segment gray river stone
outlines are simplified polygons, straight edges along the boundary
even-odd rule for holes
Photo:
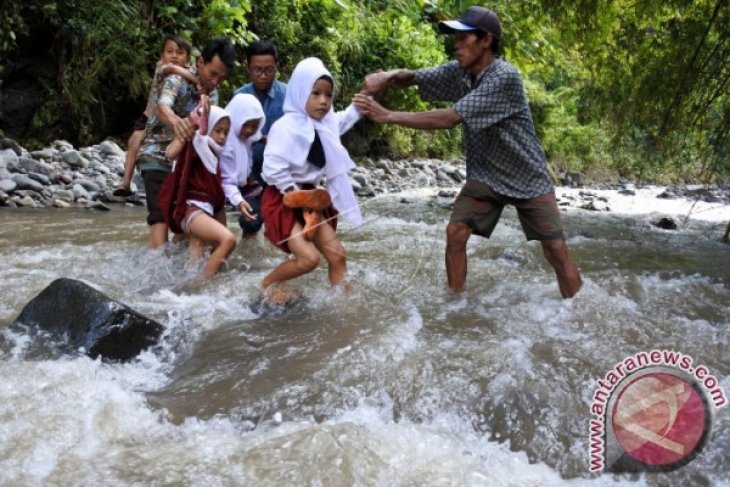
[[[17,187],[17,183],[11,179],[3,179],[1,180],[0,181],[0,191],[2,191],[6,193],[12,193]]]
[[[96,182],[85,179],[79,179],[73,182],[80,185],[85,189],[90,192],[98,192],[102,189]]]
[[[62,189],[58,189],[60,190],[55,191],[53,195],[56,199],[65,201],[69,202],[73,202],[75,198],[73,191]]]
[[[42,159],[47,161],[52,159],[54,154],[53,150],[49,148],[44,148],[46,149],[43,149],[31,152],[31,156],[35,159]]]
[[[70,150],[63,153],[62,158],[65,163],[72,167],[81,168],[88,166],[88,161],[85,160],[78,151]]]
[[[32,172],[28,172],[27,175],[30,178],[44,185],[45,186],[47,186],[51,184],[49,177],[43,174]]]
[[[102,142],[98,145],[99,151],[103,153],[119,156],[123,158],[125,155],[124,151],[115,143],[112,141],[106,140]]]
[[[35,191],[39,193],[43,191],[44,187],[41,183],[32,179],[26,175],[20,174],[13,176],[12,180],[17,184],[17,189],[26,190],[30,190]]]
[[[439,181],[450,182],[451,180],[447,173],[443,172],[442,170],[438,170],[436,175],[436,179]]]
[[[22,154],[22,148],[18,142],[8,138],[4,138],[0,140],[0,150],[9,149],[13,150],[18,157]]]
[[[105,211],[110,211],[111,209],[109,206],[99,201],[92,201],[88,203],[86,207],[87,209]]]
[[[11,163],[17,163],[18,155],[11,149],[0,150],[0,166],[7,167]]]
[[[63,183],[66,184],[70,184],[73,182],[73,178],[72,174],[68,173],[62,173],[58,175],[58,180]]]
[[[352,179],[357,182],[360,186],[364,186],[368,185],[368,180],[366,175],[362,174],[352,174]]]
[[[21,198],[17,200],[17,204],[22,207],[34,207],[36,206],[35,201],[31,196],[27,195],[26,195]]]
[[[52,167],[48,164],[31,158],[25,157],[20,157],[18,161],[18,167],[25,172],[33,172],[46,175],[50,175],[52,171]]]
[[[52,143],[52,147],[58,150],[73,150],[73,145],[70,143],[66,141],[62,140],[56,140]]]
[[[414,183],[415,183],[417,187],[428,187],[431,183],[431,178],[426,175],[422,174],[418,174],[414,179]]]
[[[82,282],[74,279],[61,278],[54,281],[27,304],[11,327],[28,327],[45,331],[63,347],[71,351],[81,348],[92,358],[100,356],[105,359],[115,361],[124,361],[132,359],[145,349],[157,343],[163,330],[162,325],[142,315],[120,302],[112,299]]]
[[[76,199],[80,199],[91,200],[91,196],[88,192],[81,184],[75,183],[72,188],[72,190],[76,198]]]
[[[446,174],[450,176],[456,172],[458,172],[456,168],[450,165],[443,165],[438,168]]]

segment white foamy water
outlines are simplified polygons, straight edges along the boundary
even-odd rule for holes
[[[712,439],[701,456],[675,473],[637,476],[592,475],[588,474],[588,408],[598,379],[627,355],[657,347],[681,350],[708,366],[726,390],[730,389],[730,268],[719,264],[729,248],[718,242],[713,221],[698,219],[674,234],[651,227],[654,211],[610,215],[571,209],[564,214],[570,246],[586,282],[578,297],[564,301],[537,244],[525,242],[514,212],[506,211],[492,239],[470,241],[468,291],[457,297],[444,291],[443,246],[448,209],[413,194],[414,202],[401,205],[399,197],[372,199],[365,206],[366,227],[357,233],[343,226],[342,234],[356,291],[349,297],[327,286],[323,267],[297,282],[305,300],[289,315],[259,317],[248,308],[260,280],[282,257],[262,239],[237,247],[225,272],[208,283],[199,283],[183,252],[172,251],[172,259],[144,250],[145,228],[142,210],[124,209],[103,215],[77,211],[0,213],[0,274],[0,329],[12,322],[26,303],[56,277],[77,277],[167,326],[161,345],[127,364],[109,364],[87,358],[51,354],[35,345],[36,336],[4,329],[0,349],[0,485],[383,485],[514,486],[602,485],[730,485],[730,419],[727,408],[717,411]]]
[[[686,219],[691,219],[710,222],[722,222],[726,223],[730,221],[730,205],[719,202],[713,203],[690,198],[665,199],[656,197],[664,192],[667,188],[660,186],[649,186],[640,188],[630,187],[636,195],[623,195],[614,190],[586,189],[563,187],[556,188],[556,195],[560,198],[568,196],[579,197],[581,192],[589,192],[605,199],[612,212],[625,215],[671,216]]]

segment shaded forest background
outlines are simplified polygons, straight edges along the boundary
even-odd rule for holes
[[[465,7],[479,2],[495,10],[502,17],[504,57],[521,70],[537,129],[554,170],[606,168],[625,177],[662,182],[726,182],[730,177],[730,0],[537,0],[476,2],[447,0],[211,0],[94,0],[20,1],[0,0],[0,133],[34,149],[60,137],[79,145],[92,145],[108,137],[125,142],[133,120],[141,113],[163,35],[178,32],[199,47],[212,36],[227,35],[237,46],[240,64],[221,88],[222,102],[228,101],[231,91],[246,82],[244,46],[253,39],[269,39],[280,47],[282,80],[286,80],[297,61],[311,54],[322,58],[337,78],[339,106],[345,105],[369,71],[399,67],[416,68],[439,64],[450,58],[450,37],[437,34],[436,21],[456,17]],[[431,132],[362,123],[346,142],[356,155],[445,158],[460,154],[460,130]],[[412,89],[388,93],[385,106],[407,110],[429,109]]]

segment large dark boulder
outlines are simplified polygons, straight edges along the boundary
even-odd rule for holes
[[[108,297],[79,280],[61,278],[54,281],[27,304],[13,324],[43,330],[53,338],[75,349],[82,348],[92,358],[100,357],[110,360],[129,360],[151,345],[156,344],[163,330],[162,325],[136,312],[122,303]]]

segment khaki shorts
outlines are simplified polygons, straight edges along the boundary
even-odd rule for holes
[[[486,184],[475,181],[467,181],[455,201],[450,218],[450,223],[463,223],[469,226],[474,234],[486,237],[490,237],[501,215],[502,210],[507,203],[513,205],[517,210],[520,221],[527,240],[548,240],[564,238],[563,229],[554,191],[529,199],[517,199],[497,194]]]

